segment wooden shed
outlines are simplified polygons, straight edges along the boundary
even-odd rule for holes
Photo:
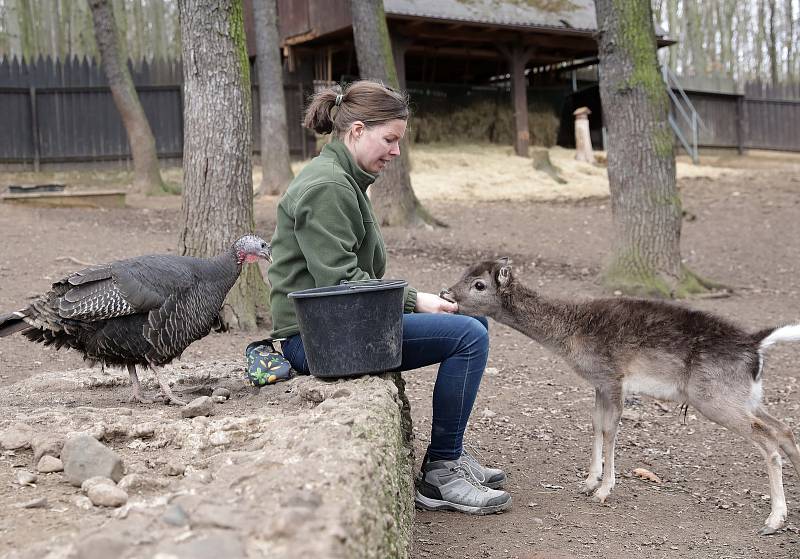
[[[591,0],[383,0],[401,87],[407,83],[487,85],[502,79],[510,80],[514,116],[516,153],[527,154],[529,139],[526,75],[544,69],[575,69],[596,63],[597,53],[595,7]],[[291,78],[302,83],[331,83],[358,77],[358,70],[352,33],[350,0],[278,0],[279,31]],[[247,32],[250,55],[255,55],[253,32]],[[658,28],[660,46],[672,44]],[[248,18],[245,26],[252,26],[252,18]]]

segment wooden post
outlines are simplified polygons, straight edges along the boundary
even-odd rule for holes
[[[391,35],[392,48],[392,52],[397,75],[399,88],[405,91],[406,87],[406,78],[405,55],[408,48],[413,42],[411,38],[395,35]]]
[[[584,161],[590,163],[594,163],[594,157],[592,148],[588,116],[592,111],[586,107],[580,107],[573,112],[575,119],[574,127],[576,150],[575,160]]]
[[[740,155],[744,154],[745,136],[745,102],[744,95],[737,96],[737,150]]]
[[[40,142],[38,130],[37,104],[36,99],[36,87],[30,87],[30,99],[31,121],[32,140],[34,152],[34,171],[39,173],[40,167]]]
[[[528,149],[530,141],[530,135],[528,121],[528,115],[526,81],[524,72],[526,63],[533,54],[533,47],[525,47],[518,43],[509,48],[501,45],[497,47],[508,59],[511,76],[511,89],[515,131],[514,140],[515,154],[524,157],[528,157]]]

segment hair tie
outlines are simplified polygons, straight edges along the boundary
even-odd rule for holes
[[[343,94],[337,94],[335,101],[335,106],[338,107],[341,105],[343,98]]]

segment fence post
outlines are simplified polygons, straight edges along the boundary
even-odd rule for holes
[[[32,139],[34,151],[34,171],[39,173],[40,167],[40,146],[38,130],[38,126],[36,96],[36,87],[29,87],[31,117]]]
[[[744,95],[737,96],[737,149],[739,155],[744,155],[744,150],[745,137],[744,128],[746,115],[745,114]]]

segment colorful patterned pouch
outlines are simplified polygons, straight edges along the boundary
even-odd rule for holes
[[[245,350],[247,362],[246,378],[255,386],[262,386],[275,383],[282,380],[288,380],[294,375],[289,361],[274,347],[274,342],[280,340],[269,338],[250,343]]]

